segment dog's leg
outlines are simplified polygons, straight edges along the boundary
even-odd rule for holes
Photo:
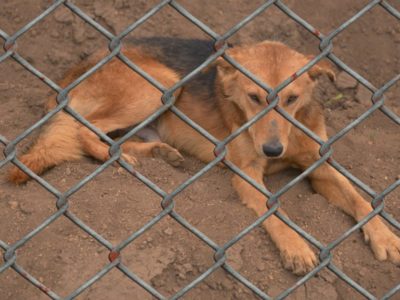
[[[126,153],[144,157],[159,157],[161,158],[170,164],[175,167],[180,166],[184,159],[178,150],[174,148],[167,144],[160,141],[148,142],[142,142],[126,141],[122,146],[123,152]]]
[[[110,158],[109,151],[109,146],[101,141],[98,136],[89,129],[82,126],[79,131],[78,137],[79,137],[83,150],[86,154],[100,161],[105,161]],[[103,132],[106,133],[125,127],[123,124],[119,124],[117,120],[113,119],[101,119],[93,120],[88,118],[92,125],[99,129]],[[129,154],[124,153],[120,156],[129,163],[134,165],[137,164],[137,159],[133,156]]]
[[[361,220],[372,211],[371,205],[366,201],[362,197],[345,177],[327,163],[324,163],[309,175],[313,188],[320,194],[350,215],[357,221]],[[400,264],[400,238],[395,235],[383,222],[379,216],[376,216],[363,226],[364,238],[369,242],[375,257],[379,260],[390,260],[396,264]],[[320,158],[319,151],[320,146],[298,129],[293,128],[291,134],[289,146],[286,152],[286,156],[291,163],[297,165],[303,170],[307,168]],[[314,106],[306,113],[299,113],[297,117],[300,121],[324,140],[328,139],[324,122],[323,115],[320,110]]]
[[[84,154],[82,151],[81,146],[77,137],[79,128],[79,124],[71,117],[65,113],[61,112],[50,121],[42,130],[37,140],[28,151],[19,158],[20,161],[35,173],[39,175],[47,169],[66,161],[71,161],[80,159]],[[9,180],[17,184],[25,182],[29,180],[29,176],[15,166],[10,168],[8,176]]]
[[[345,177],[327,163],[324,163],[309,175],[313,188],[320,194],[350,215],[354,217],[356,221],[360,221],[368,214],[372,211],[372,207],[355,189]],[[369,221],[363,228],[365,240],[370,243],[373,252],[378,260],[389,260],[396,264],[400,264],[400,238],[395,235],[382,221],[380,217],[376,216]],[[320,157],[318,153],[318,146],[306,137],[302,142],[303,149],[309,149],[309,152],[297,155],[293,157],[294,162],[303,169],[306,169]]]
[[[281,257],[285,268],[291,270],[296,274],[301,275],[311,271],[317,262],[317,258],[306,242],[294,231],[274,215],[271,215],[263,224],[280,251]],[[266,202],[267,200],[265,196],[237,175],[233,176],[233,184],[243,202],[249,207],[253,209],[259,217],[267,211]],[[263,185],[263,177],[264,169],[261,164],[254,165],[241,169],[258,183]]]

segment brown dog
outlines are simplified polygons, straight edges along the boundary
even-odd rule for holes
[[[238,128],[266,106],[266,92],[226,62],[220,57],[209,70],[175,93],[177,99],[176,106],[193,120],[217,138],[221,140]],[[70,106],[103,132],[108,133],[138,124],[161,106],[161,93],[116,58],[70,92]],[[290,166],[305,169],[319,158],[319,145],[273,110],[228,144],[227,158],[262,185],[264,175],[276,172]],[[80,159],[84,154],[105,162],[109,157],[109,148],[96,135],[63,112],[57,115],[45,128],[29,152],[20,158],[25,165],[38,174],[50,167],[65,161]],[[213,50],[208,43],[199,41],[172,41],[168,47],[166,39],[138,43],[123,53],[165,86],[172,86],[183,75],[200,63]],[[183,159],[177,149],[193,155],[206,163],[214,159],[214,145],[170,112],[166,112],[153,125],[162,141],[152,140],[148,142],[128,141],[122,145],[124,159],[134,164],[137,156],[161,156],[173,165],[179,164]],[[238,62],[273,88],[309,62],[309,58],[277,42],[264,41],[255,45],[231,48],[227,52]],[[279,94],[281,107],[323,139],[327,138],[323,115],[318,104],[312,101],[311,94],[319,75],[326,73],[332,80],[335,74],[326,66],[316,65],[307,73],[298,78]],[[371,211],[371,205],[358,194],[349,181],[325,162],[309,175],[315,190],[359,221]],[[263,224],[280,251],[284,266],[297,274],[303,274],[311,270],[317,263],[317,258],[306,242],[295,232],[273,215],[266,220]],[[379,217],[375,217],[363,227],[364,237],[369,242],[377,259],[400,263],[400,239],[387,228]],[[266,212],[266,197],[235,174],[233,184],[243,202],[260,216]],[[97,54],[86,65],[70,73],[64,81],[64,86],[89,67],[102,56]],[[10,180],[17,183],[25,182],[29,177],[14,166],[10,172]],[[53,99],[49,104],[49,110],[56,105]]]

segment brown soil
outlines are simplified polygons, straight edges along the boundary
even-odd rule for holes
[[[63,216],[53,223],[18,250],[18,263],[63,298],[95,274],[108,263],[106,249]],[[166,296],[170,296],[193,280],[213,264],[213,251],[168,216],[123,250],[123,260],[130,269]],[[70,210],[105,238],[116,245],[160,212],[160,199],[140,182],[126,173],[111,167],[70,198]],[[62,6],[18,40],[18,51],[25,59],[54,80],[61,79],[65,71],[99,48],[106,49],[107,40]],[[400,72],[400,26],[399,21],[377,6],[339,35],[334,42],[334,53],[377,87]],[[377,111],[366,121],[352,130],[334,146],[334,157],[353,174],[379,192],[400,178],[399,126]],[[229,171],[215,168],[209,172],[176,198],[176,211],[218,244],[223,244],[256,219],[254,213],[243,206],[231,187]],[[0,65],[0,134],[11,140],[42,117],[44,102],[51,93],[50,89],[12,60],[8,59]],[[56,211],[55,199],[34,181],[22,186],[15,186],[5,181],[6,167],[0,170],[0,239],[11,245]],[[257,228],[228,251],[228,260],[234,268],[268,294],[275,296],[293,284],[299,278],[282,269],[278,252],[262,228]],[[282,197],[283,206],[294,221],[325,244],[331,242],[353,225],[353,220],[312,191],[308,182],[304,181],[297,185]],[[334,262],[350,277],[379,298],[400,282],[400,268],[386,262],[377,262],[363,241],[361,232],[356,232],[334,250]],[[236,34],[231,40],[234,44],[272,39],[282,41],[304,53],[318,53],[318,40],[273,6]],[[367,109],[370,103],[360,87],[341,88],[323,81],[314,96],[326,106],[325,112],[330,135],[336,133]],[[337,27],[370,1],[364,0],[350,1],[284,0],[287,5],[325,34]],[[181,4],[218,33],[223,33],[264,1],[258,0],[197,1],[179,0]],[[119,32],[159,1],[98,0],[94,1],[74,0],[83,10],[113,32]],[[131,34],[140,37],[163,36],[205,38],[202,32],[171,8],[167,7]],[[184,299],[259,299],[252,292],[222,271],[218,270],[185,295]],[[114,269],[80,295],[77,299],[152,299],[148,293]],[[359,299],[363,298],[344,282],[328,271],[324,271],[294,292],[288,299]],[[174,168],[157,159],[144,160],[140,171],[157,184],[169,191],[198,171],[204,164],[187,156],[183,168]],[[51,0],[29,1],[0,1],[0,28],[11,35],[51,4]],[[64,164],[46,173],[43,177],[64,192],[94,170],[100,164],[87,158],[82,161]],[[11,268],[0,275],[0,299],[48,299],[43,293],[26,281]],[[400,221],[400,188],[386,197],[386,210]],[[276,190],[298,174],[293,170],[267,178],[269,189]],[[386,92],[388,107],[400,115],[399,83]],[[19,146],[20,152],[31,141],[30,137]],[[393,5],[400,9],[398,2],[392,0]],[[400,299],[399,293],[392,299]]]

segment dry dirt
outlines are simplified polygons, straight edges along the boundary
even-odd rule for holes
[[[213,264],[213,251],[168,216],[123,250],[123,261],[142,278],[166,296],[170,296],[193,280]],[[18,263],[59,295],[66,296],[108,263],[106,249],[63,216],[36,236],[18,251]],[[126,173],[111,167],[70,198],[70,209],[87,224],[116,245],[160,212],[160,199],[141,183]],[[18,39],[18,51],[27,60],[52,79],[60,81],[65,71],[99,48],[107,49],[107,40],[63,7]],[[338,36],[334,42],[334,53],[378,87],[400,72],[400,22],[377,6]],[[334,144],[334,157],[353,174],[378,192],[400,178],[399,128],[379,111]],[[229,170],[213,169],[176,198],[176,211],[209,237],[221,245],[255,220],[253,212],[243,206],[231,187]],[[42,117],[44,103],[51,93],[50,89],[9,58],[0,65],[0,133],[11,140]],[[12,245],[56,211],[54,198],[34,181],[18,187],[4,180],[7,167],[0,170],[0,239]],[[257,228],[228,251],[229,261],[233,267],[262,290],[275,297],[299,278],[282,269],[278,252],[262,228]],[[295,222],[325,244],[331,242],[353,225],[353,220],[312,191],[308,182],[304,180],[282,197],[282,205]],[[346,274],[378,297],[400,283],[400,268],[386,262],[377,262],[363,241],[361,232],[356,232],[334,250],[334,261]],[[235,35],[231,40],[234,44],[272,39],[282,41],[304,53],[318,54],[318,40],[277,9],[273,7],[262,14]],[[324,104],[329,133],[333,135],[371,106],[366,93],[355,83],[346,80],[336,85],[323,81],[314,96]],[[337,27],[370,1],[363,0],[349,1],[285,0],[286,4],[325,34]],[[113,32],[118,33],[152,7],[157,1],[98,0],[94,1],[72,0],[84,11]],[[181,5],[221,34],[241,19],[264,1],[233,0],[221,1],[180,0]],[[206,38],[202,32],[171,8],[167,7],[130,35],[140,37],[165,36],[196,38]],[[184,296],[184,299],[259,299],[253,293],[219,269]],[[116,270],[112,271],[81,294],[77,299],[152,299],[147,293]],[[361,299],[363,298],[329,271],[324,271],[297,289],[288,299]],[[203,164],[187,156],[183,167],[174,168],[157,159],[144,160],[140,171],[165,190],[171,190],[202,168]],[[48,6],[52,1],[5,0],[0,2],[0,28],[11,35]],[[46,173],[43,177],[64,192],[99,166],[97,162],[87,159],[82,161],[64,164]],[[0,300],[48,299],[45,295],[9,268],[0,277]],[[400,221],[400,188],[386,197],[386,210]],[[293,170],[267,178],[268,188],[276,190],[298,174]],[[399,83],[387,92],[387,106],[400,115],[399,91],[400,87]],[[30,138],[20,144],[20,152],[29,142]],[[389,1],[399,9],[399,1]],[[392,299],[400,299],[399,292]]]

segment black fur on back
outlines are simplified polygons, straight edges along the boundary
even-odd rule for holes
[[[181,78],[188,74],[205,61],[208,57],[214,53],[213,42],[204,40],[194,39],[188,39],[161,37],[155,37],[151,38],[140,38],[142,39],[133,38],[124,40],[127,45],[140,48],[147,55],[151,56],[176,72]],[[214,83],[216,72],[215,68],[211,68],[206,72],[202,72],[196,76],[189,83],[185,85],[184,89],[191,93],[201,94],[201,98],[209,98],[207,99],[213,98]]]

